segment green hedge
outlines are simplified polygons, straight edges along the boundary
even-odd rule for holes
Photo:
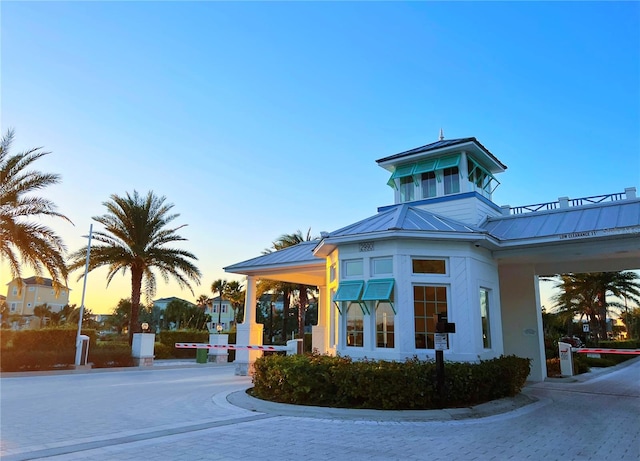
[[[33,371],[56,370],[71,368],[75,362],[75,349],[71,350],[34,350],[6,349],[1,351],[0,369],[4,372]]]
[[[209,334],[207,331],[197,330],[173,330],[171,331],[162,331],[156,336],[157,341],[166,346],[170,347],[173,352],[171,358],[196,358],[196,349],[175,349],[175,343],[209,343]]]
[[[453,407],[463,407],[517,394],[521,390],[530,371],[530,360],[511,356],[474,363],[445,362],[445,401],[440,403],[436,390],[436,366],[434,361],[421,361],[415,358],[403,362],[375,361],[353,361],[347,357],[336,357],[314,354],[283,356],[276,355],[260,358],[256,361],[252,392],[256,397],[277,402],[304,405],[358,408],[389,409],[430,409],[442,406]]]
[[[103,343],[101,342],[94,347],[90,347],[87,361],[92,364],[92,368],[125,367],[130,367],[134,365],[131,348],[128,343],[108,342]]]

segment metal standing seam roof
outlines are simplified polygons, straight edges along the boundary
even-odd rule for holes
[[[499,240],[504,241],[541,238],[569,234],[617,229],[640,227],[640,200],[626,200],[614,202],[545,211],[540,211],[517,215],[490,218],[484,223],[480,227]]]
[[[466,143],[473,142],[499,165],[505,170],[508,168],[504,164],[474,137],[469,137],[465,138],[462,138],[438,141],[419,147],[386,157],[380,159],[375,162],[380,164],[392,160],[396,160],[416,154],[423,153],[448,147]]]
[[[320,263],[324,264],[324,259],[314,256],[312,251],[318,243],[318,239],[306,242],[302,242],[296,245],[276,251],[222,268],[226,271],[233,272],[239,270],[250,268],[256,268],[268,266],[272,266],[298,264],[316,264]]]
[[[405,204],[400,204],[389,209],[382,211],[375,215],[330,233],[328,237],[340,237],[371,233],[392,230],[401,230],[433,232],[460,232],[471,233],[480,232],[485,233],[481,229],[472,227],[453,219],[445,217]]]

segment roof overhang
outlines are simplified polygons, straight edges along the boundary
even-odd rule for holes
[[[424,160],[433,157],[439,157],[451,153],[457,153],[463,151],[471,154],[487,168],[491,173],[502,172],[508,168],[474,138],[464,138],[459,143],[455,143],[438,148],[429,148],[426,146],[422,151],[420,148],[414,149],[377,160],[378,165],[387,170],[393,172],[396,165],[412,162],[419,159]]]

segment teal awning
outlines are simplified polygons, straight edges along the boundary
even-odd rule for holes
[[[438,159],[436,169],[439,170],[448,168],[452,168],[458,166],[460,161],[460,154],[456,154]]]
[[[366,282],[366,287],[362,296],[362,301],[375,301],[376,305],[380,302],[385,301],[390,303],[395,313],[395,308],[393,304],[392,294],[395,281],[394,279],[373,279]]]
[[[487,170],[478,163],[472,158],[468,156],[469,164],[469,173],[468,177],[469,181],[475,184],[482,189],[488,192],[488,193],[492,193],[501,183]],[[477,181],[478,177],[482,178],[482,182],[480,185]],[[477,174],[479,171],[481,174]]]
[[[368,314],[369,312],[364,303],[362,302],[361,297],[365,282],[363,281],[342,281],[340,284],[334,296],[333,301],[340,312],[342,313],[339,302],[358,303],[362,309],[364,314]]]
[[[419,162],[416,165],[413,174],[416,175],[429,172],[435,171],[438,160],[436,159],[430,159],[432,160],[427,160]]]
[[[411,176],[414,174],[414,170],[417,164],[409,164],[397,166],[387,183],[390,187],[396,188],[395,179]]]

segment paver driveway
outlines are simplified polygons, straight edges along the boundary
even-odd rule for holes
[[[411,421],[390,412],[388,418],[364,417],[355,410],[338,415],[308,408],[302,413],[282,406],[282,411],[259,411],[261,405],[233,405],[226,398],[250,386],[250,378],[234,376],[232,365],[205,365],[176,368],[156,367],[150,370],[97,371],[79,374],[52,374],[24,376],[4,376],[0,381],[2,460],[10,461],[32,459],[63,460],[285,460],[526,460],[612,460],[637,461],[640,457],[640,357],[616,368],[583,376],[578,381],[556,380],[527,386],[524,393],[538,401],[515,410],[481,418]]]

